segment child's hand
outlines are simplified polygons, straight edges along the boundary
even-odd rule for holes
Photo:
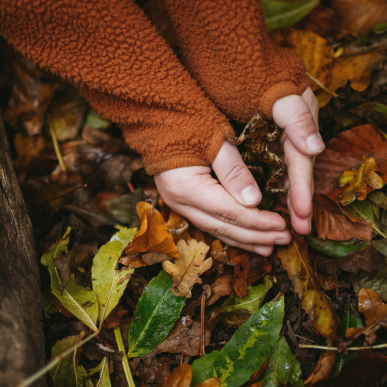
[[[241,158],[236,147],[225,140],[212,166],[220,182],[211,177],[211,168],[195,166],[165,171],[155,176],[156,184],[161,195],[168,206],[188,219],[197,227],[213,235],[229,245],[238,247],[264,255],[272,254],[272,244],[288,244],[291,240],[291,234],[285,227],[285,223],[281,216],[275,213],[257,210],[256,205],[261,201],[261,194],[253,177]],[[308,88],[302,96],[287,96],[277,101],[273,108],[273,117],[276,123],[285,130],[280,140],[284,148],[289,177],[284,183],[290,185],[288,204],[294,229],[301,234],[307,234],[310,230],[312,209],[313,171],[313,156],[321,152],[324,146],[318,132],[317,122],[318,106],[312,91]],[[312,134],[317,136],[313,142]]]

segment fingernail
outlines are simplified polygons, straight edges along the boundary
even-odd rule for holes
[[[287,245],[291,242],[290,241],[284,238],[279,239],[275,240],[275,244],[280,245]]]
[[[242,190],[240,197],[241,196],[242,201],[247,205],[254,204],[261,200],[261,194],[257,187],[253,185],[251,185],[246,187]]]
[[[306,140],[306,145],[309,151],[314,153],[323,151],[325,149],[325,145],[320,135],[318,134],[311,134]]]
[[[263,256],[267,256],[267,250],[265,248],[261,247],[256,247],[258,248],[255,248],[254,252],[258,254]]]

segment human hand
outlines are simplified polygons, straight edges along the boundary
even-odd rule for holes
[[[287,165],[287,174],[282,183],[284,187],[290,187],[286,197],[282,199],[287,205],[290,213],[292,226],[297,233],[302,234],[308,234],[311,230],[312,206],[313,188],[313,174],[314,156],[322,152],[325,146],[319,133],[318,124],[318,102],[309,86],[301,96],[293,95],[287,96],[276,101],[273,107],[273,119],[278,126],[283,129],[279,142],[283,150],[285,162]]]

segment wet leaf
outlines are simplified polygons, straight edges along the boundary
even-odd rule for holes
[[[190,238],[188,231],[189,225],[186,219],[184,218],[179,214],[173,211],[172,210],[169,216],[168,221],[166,224],[168,230],[173,236],[175,243],[176,243],[181,239],[188,241]]]
[[[212,258],[205,260],[209,247],[203,242],[197,242],[193,239],[191,239],[188,244],[184,240],[180,240],[177,245],[177,248],[180,258],[173,263],[169,261],[163,261],[163,269],[173,277],[172,292],[177,296],[191,298],[192,294],[189,288],[196,283],[202,283],[200,275],[211,267],[212,263]]]
[[[269,31],[273,30],[277,28],[282,28],[287,27],[297,22],[303,18],[318,4],[318,0],[304,0],[288,2],[289,1],[279,1],[263,0],[262,5],[264,11],[265,19]]]
[[[92,273],[93,288],[98,300],[98,317],[100,321],[108,317],[109,313],[115,308],[119,301],[134,270],[124,268],[117,271],[117,263],[125,247],[132,241],[136,234],[137,229],[128,229],[123,227],[115,234],[114,234],[110,241],[101,247],[98,251],[93,260]]]
[[[281,260],[283,266],[286,270],[296,292],[302,300],[302,307],[309,315],[313,322],[316,331],[326,338],[331,341],[336,337],[336,329],[339,322],[338,318],[332,309],[325,296],[321,291],[320,287],[314,275],[314,271],[311,264],[307,246],[304,240],[300,235],[293,233],[293,242],[288,246],[279,248],[278,255]]]
[[[111,312],[108,317],[104,319],[104,321],[103,326],[108,329],[113,329],[120,325],[123,317],[129,313],[123,308],[121,304],[118,304]]]
[[[345,340],[345,335],[346,331],[350,328],[363,328],[363,324],[361,318],[354,315],[351,310],[348,304],[346,313],[340,324],[338,328],[338,336]],[[338,355],[332,373],[333,375],[341,371],[343,367],[346,360],[353,359],[357,354],[353,351],[349,351],[348,354],[340,353]]]
[[[383,301],[387,302],[387,266],[382,269],[377,271],[370,272],[362,271],[356,274],[350,275],[350,279],[353,285],[355,291],[358,295],[360,293],[361,289],[365,288],[374,291]]]
[[[54,260],[67,252],[68,240],[62,240],[53,245],[51,251],[43,255],[40,262],[48,269],[51,279],[51,292],[59,299],[63,306],[73,314],[86,325],[94,331],[98,331],[96,324],[98,316],[98,303],[96,294],[91,289],[76,284],[74,280],[74,274],[71,275],[71,281],[66,286],[62,293],[61,290],[61,284],[58,273],[54,264]]]
[[[224,296],[229,295],[232,293],[233,289],[232,281],[233,277],[231,274],[227,274],[218,278],[211,286],[211,294],[210,298],[206,301],[206,306],[209,306],[215,303],[220,297]]]
[[[165,380],[162,386],[163,387],[190,387],[190,385],[192,378],[192,369],[190,365],[183,363],[170,374]]]
[[[328,379],[332,372],[333,367],[334,367],[337,355],[337,351],[324,350],[322,351],[319,359],[315,366],[315,367],[311,375],[305,380],[305,384],[309,384],[313,387],[318,381]]]
[[[269,387],[279,387],[286,384],[293,387],[303,387],[304,385],[302,379],[301,367],[298,361],[292,353],[284,337],[281,337],[277,342],[269,359],[268,364],[263,376],[262,385]]]
[[[194,386],[212,377],[218,377],[222,386],[227,387],[238,387],[248,381],[253,372],[257,370],[271,353],[277,341],[282,324],[282,320],[284,315],[284,300],[282,296],[278,302],[269,302],[256,312],[244,323],[227,343],[221,351],[215,351],[198,359],[192,364],[193,376],[192,385]]]
[[[272,267],[271,261],[265,257],[239,249],[228,249],[228,257],[232,265],[234,265],[234,277],[233,284],[237,297],[243,297],[248,295],[248,287],[265,274],[270,272]]]
[[[154,355],[164,352],[175,353],[181,353],[188,356],[199,356],[200,352],[200,322],[194,321],[188,316],[181,316],[176,322],[169,334],[156,348],[152,353]],[[205,328],[205,346],[210,345],[210,332]]]
[[[171,291],[172,279],[166,272],[162,271],[156,277],[152,279],[146,288],[137,304],[137,308],[131,323],[129,331],[129,344],[128,357],[134,357],[143,356],[151,352],[165,339],[177,320],[183,307],[185,302],[185,298],[175,296]]]
[[[380,299],[376,293],[369,289],[362,289],[359,293],[359,311],[365,315],[366,323],[366,328],[356,328],[350,327],[346,332],[345,336],[350,340],[349,341],[340,345],[341,350],[347,348],[355,339],[361,335],[365,335],[365,340],[364,345],[372,345],[376,339],[376,331],[382,327],[387,327],[387,305]]]
[[[78,385],[75,382],[75,375],[74,371],[73,358],[74,354],[72,353],[65,357],[53,368],[49,372],[53,382],[54,387],[73,387]],[[85,333],[83,332],[78,335],[74,336],[70,336],[56,342],[56,344],[52,347],[51,356],[51,361],[58,356],[62,355],[66,351],[70,349],[81,342],[83,337]],[[76,357],[76,362],[75,367],[78,363],[80,354],[78,349]],[[85,371],[84,377],[86,377],[86,373]]]
[[[177,259],[179,257],[177,251],[172,235],[168,232],[164,220],[158,211],[152,207],[148,202],[139,202],[137,205],[137,211],[140,223],[140,227],[133,241],[125,250],[125,254],[130,255],[128,254],[139,252],[156,252],[162,254],[166,254]]]
[[[99,365],[90,372],[89,372],[88,376],[91,376],[99,372],[99,376],[97,384],[98,387],[111,387],[111,385],[109,373],[108,358],[107,359],[106,355]]]
[[[214,377],[207,380],[196,386],[194,387],[221,387],[220,380],[218,378]]]
[[[352,252],[356,250],[361,250],[367,247],[367,244],[361,243],[359,244],[357,239],[353,238],[347,241],[338,241],[320,238],[306,237],[305,240],[308,245],[309,246],[328,257],[335,258],[343,258]]]

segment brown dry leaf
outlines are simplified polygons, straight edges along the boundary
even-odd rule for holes
[[[381,381],[384,379],[387,372],[387,364],[385,356],[382,355],[371,350],[361,350],[357,352],[356,359],[346,360],[342,370],[339,374],[327,379],[317,382],[313,387],[341,387],[345,386],[358,387],[363,387],[380,386],[384,385]]]
[[[248,287],[265,274],[271,271],[272,265],[271,261],[267,258],[254,253],[251,253],[243,250],[231,248],[227,252],[231,264],[234,265],[234,273],[233,286],[238,298],[240,298],[248,295]]]
[[[209,379],[194,387],[221,387],[220,380],[218,379],[219,378],[213,377]]]
[[[321,352],[320,357],[318,361],[315,366],[314,370],[310,376],[304,381],[304,385],[310,383],[310,386],[314,386],[318,381],[323,380],[327,378],[331,375],[336,359],[337,355],[337,351],[331,351],[325,350]]]
[[[173,236],[175,243],[176,243],[181,239],[187,240],[191,239],[188,232],[189,225],[186,219],[184,218],[179,214],[173,211],[172,210],[169,216],[168,221],[166,224],[168,230]]]
[[[210,255],[214,261],[215,262],[224,263],[228,263],[227,253],[224,249],[220,241],[219,240],[215,240],[212,244],[211,248],[212,247]]]
[[[137,211],[139,218],[140,228],[132,242],[125,250],[125,254],[128,255],[139,252],[156,252],[162,254],[166,254],[177,259],[179,257],[177,251],[172,235],[168,232],[164,220],[159,212],[153,208],[151,204],[146,202],[139,202],[137,205]]]
[[[262,365],[261,365],[259,369],[252,374],[249,380],[249,382],[252,382],[256,381],[262,376],[266,369],[268,362],[269,362],[269,358],[268,357]]]
[[[302,300],[302,307],[309,315],[313,322],[315,330],[326,338],[331,344],[336,336],[336,329],[340,321],[332,309],[325,296],[321,291],[319,284],[314,275],[314,272],[310,260],[307,246],[304,240],[300,235],[293,233],[293,242],[287,247],[279,246],[278,255],[281,260],[283,266],[286,270],[293,285],[294,289]]]
[[[174,369],[172,373],[166,378],[162,386],[163,387],[190,387],[190,385],[192,378],[192,369],[190,365],[183,363],[178,368]]]
[[[170,256],[165,254],[161,254],[154,252],[149,252],[151,253],[143,254],[141,258],[143,262],[147,265],[152,265],[156,263],[160,263],[166,260],[170,259]]]
[[[127,256],[121,257],[118,262],[126,266],[130,269],[134,269],[136,268],[143,267],[147,266],[147,265],[138,254],[134,256]]]
[[[373,157],[363,156],[362,160],[355,170],[344,170],[340,176],[338,182],[340,188],[347,186],[340,194],[340,204],[344,206],[351,203],[355,200],[364,200],[368,194],[369,190],[380,189],[383,187],[383,179],[375,173],[379,170],[375,160]]]
[[[322,194],[315,194],[313,203],[314,223],[319,238],[342,241],[350,239],[354,237],[366,241],[368,244],[371,240],[372,234],[372,225],[370,222],[362,221],[353,217],[349,218],[343,214],[338,204],[331,200],[326,196]]]
[[[363,334],[365,335],[365,340],[364,345],[372,345],[376,339],[376,331],[382,327],[387,327],[387,304],[384,304],[383,302],[376,293],[369,289],[360,289],[358,303],[360,312],[364,314],[366,319],[366,328],[349,328],[346,332],[346,337],[352,339],[341,344],[339,348],[343,349],[347,348],[356,338]]]
[[[188,356],[199,356],[200,352],[200,322],[194,321],[188,316],[184,316],[179,318],[165,340],[158,345],[152,353],[154,356],[163,352],[177,353],[181,353]],[[211,333],[205,328],[205,346],[210,345],[210,337]]]
[[[212,258],[205,259],[209,248],[210,247],[203,242],[198,242],[192,238],[188,244],[183,240],[180,240],[177,244],[177,250],[180,258],[173,263],[169,261],[164,261],[162,265],[164,270],[173,277],[172,292],[177,296],[190,298],[192,295],[190,287],[197,283],[201,284],[202,282],[200,275],[211,267],[212,263]]]
[[[120,325],[123,317],[129,313],[123,308],[122,304],[118,304],[109,314],[108,316],[103,323],[104,328],[109,329],[113,329]]]
[[[321,287],[325,290],[329,290],[338,289],[339,285],[338,281],[337,279],[338,275],[325,275],[317,272],[316,271],[315,276]]]
[[[156,358],[153,354],[149,354],[143,357],[135,358],[130,360],[130,367],[133,375],[141,379],[142,383],[163,383],[165,379],[170,373],[170,360],[166,358]]]
[[[206,305],[209,306],[215,303],[220,297],[224,296],[229,295],[232,293],[233,289],[233,277],[231,274],[227,274],[217,279],[211,286],[211,295],[209,299],[207,300]]]
[[[376,24],[387,22],[387,4],[385,0],[356,0],[356,2],[349,0],[332,0],[332,6],[340,16],[342,18],[342,22],[349,33],[355,36],[360,36],[370,31]]]
[[[379,174],[383,181],[383,185],[387,183],[387,139],[383,136],[371,125],[362,125],[341,133],[335,138],[329,141],[325,150],[317,157],[314,169],[315,183],[315,193],[321,193],[326,195],[339,204],[341,200],[340,193],[346,189],[338,187],[338,180],[343,171],[355,168],[360,164],[364,155],[368,155],[373,156],[379,169]],[[368,187],[368,192],[372,191],[372,188]]]

